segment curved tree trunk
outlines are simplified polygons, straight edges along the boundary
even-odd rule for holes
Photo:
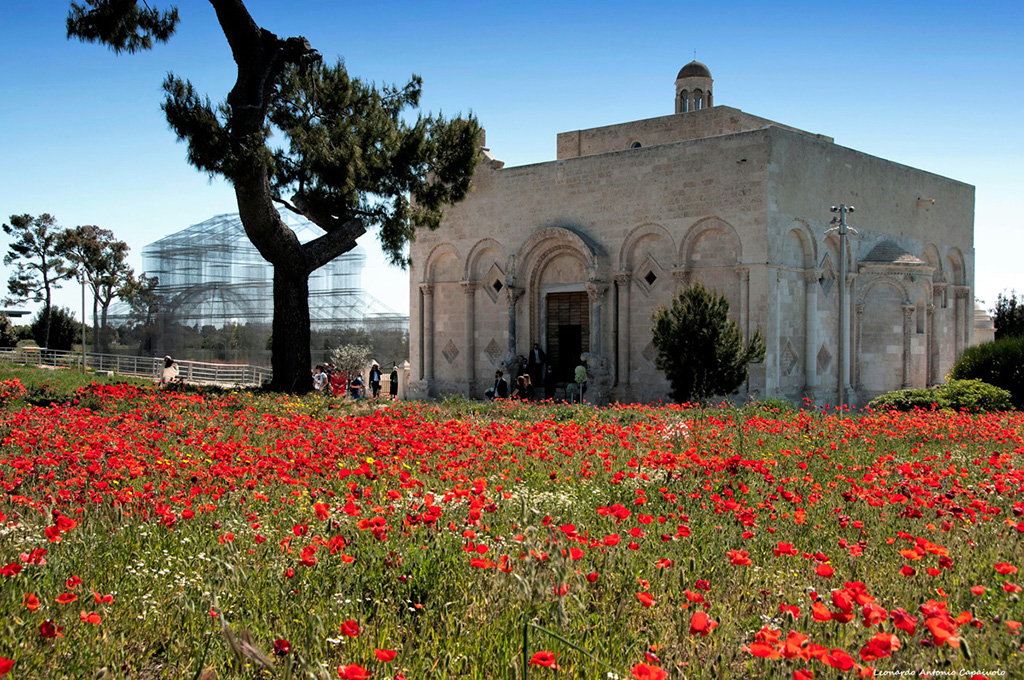
[[[273,374],[272,389],[279,392],[302,393],[309,392],[312,386],[311,375],[309,295],[308,273],[303,270],[296,270],[280,265],[274,265],[274,309],[272,329],[272,362]]]

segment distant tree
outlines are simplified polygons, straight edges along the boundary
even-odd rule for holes
[[[371,349],[368,345],[355,345],[347,344],[331,351],[331,361],[345,376],[350,377],[361,374],[363,370],[367,365]]]
[[[8,348],[9,347],[16,347],[19,339],[19,334],[15,329],[9,317],[5,314],[0,314],[0,347]]]
[[[9,303],[28,302],[43,302],[43,325],[41,335],[36,338],[44,347],[48,347],[50,333],[48,323],[50,317],[52,290],[60,287],[59,283],[73,276],[60,250],[60,241],[63,230],[51,215],[45,214],[36,217],[24,214],[10,216],[10,224],[3,224],[2,230],[14,239],[9,245],[3,261],[5,265],[15,265],[16,269],[8,281]]]
[[[116,296],[129,305],[131,324],[121,329],[122,336],[132,338],[138,345],[138,353],[152,352],[158,314],[166,307],[166,298],[157,291],[158,277],[148,277],[143,273],[138,275],[125,278],[117,291]]]
[[[73,346],[81,337],[81,324],[74,317],[71,311],[66,308],[53,306],[50,310],[49,319],[45,318],[43,308],[36,314],[31,325],[34,338],[41,346],[57,350],[71,350]],[[44,332],[49,334],[48,342],[44,342]]]
[[[66,230],[61,234],[60,249],[68,261],[70,270],[77,276],[83,276],[92,293],[93,301],[93,327],[97,330],[94,334],[93,351],[108,351],[111,333],[107,323],[108,308],[121,289],[134,280],[134,270],[125,262],[130,248],[125,242],[115,238],[112,231],[92,225],[85,225]]]
[[[728,319],[729,304],[726,298],[708,290],[702,284],[696,284],[685,289],[673,298],[670,308],[661,307],[653,316],[653,342],[658,351],[656,366],[665,373],[671,385],[671,397],[680,403],[695,401],[703,402],[714,396],[731,394],[737,390],[747,378],[748,364],[764,361],[766,345],[759,331],[755,332],[745,347],[741,332],[737,324]]]
[[[1004,291],[998,295],[995,307],[992,311],[995,330],[995,340],[1014,337],[1024,337],[1024,296],[1018,297],[1015,290],[1008,295]]]
[[[405,264],[403,249],[418,227],[437,228],[446,205],[464,199],[479,157],[480,129],[475,119],[420,117],[411,122],[405,111],[418,106],[422,80],[415,76],[405,85],[378,88],[349,77],[342,63],[324,67],[319,53],[301,36],[283,39],[256,24],[241,0],[210,0],[237,65],[237,79],[225,102],[215,107],[188,82],[170,74],[163,83],[165,116],[180,140],[188,142],[187,162],[211,176],[222,176],[234,185],[242,226],[262,256],[274,266],[273,389],[302,392],[310,390],[310,330],[308,278],[310,273],[353,248],[368,226],[378,226],[381,243],[393,262]],[[88,7],[72,2],[67,21],[68,37],[105,44],[116,53],[144,50],[171,37],[179,21],[176,8],[163,12],[135,0],[86,0]],[[326,234],[303,245],[274,209],[277,202],[325,229]],[[274,148],[269,145],[271,133],[280,133],[288,143]]]

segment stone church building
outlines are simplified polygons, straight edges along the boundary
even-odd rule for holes
[[[656,351],[651,341],[652,315],[686,285],[698,281],[728,298],[731,316],[747,337],[759,329],[768,343],[765,362],[753,365],[739,398],[769,396],[836,404],[842,379],[847,402],[859,407],[884,391],[939,383],[974,335],[974,186],[836,145],[833,139],[715,104],[711,72],[696,60],[683,67],[675,80],[674,114],[557,135],[557,161],[507,168],[486,150],[467,200],[449,209],[438,231],[420,231],[411,249],[410,396],[484,395],[498,367],[514,374],[535,343],[547,353],[548,392],[561,399],[582,355],[590,378],[587,399],[596,403],[666,401],[670,386],[655,365]],[[830,205],[855,205],[847,223],[858,231],[848,237],[845,296],[840,291],[840,238],[830,230]],[[840,343],[840,315],[846,315],[848,339]]]

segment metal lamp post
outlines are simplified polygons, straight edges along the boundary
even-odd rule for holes
[[[847,239],[850,232],[857,234],[856,230],[849,227],[846,221],[847,214],[855,212],[855,207],[843,204],[837,206],[830,206],[830,212],[838,214],[830,222],[832,228],[826,231],[826,235],[833,232],[837,232],[840,240],[839,285],[838,299],[839,305],[839,327],[838,350],[839,355],[838,392],[839,409],[841,414],[846,404],[846,399],[849,382],[849,314],[847,308]]]
[[[81,273],[82,303],[82,370],[83,374],[86,373],[86,315],[86,279],[84,269]]]

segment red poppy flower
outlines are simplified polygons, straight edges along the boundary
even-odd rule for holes
[[[5,675],[10,672],[14,665],[14,661],[5,657],[0,656],[0,676]]]
[[[366,680],[371,677],[368,671],[357,663],[345,666],[339,666],[338,671],[339,677],[345,680]]]
[[[918,618],[911,615],[900,607],[891,612],[893,623],[896,628],[903,630],[912,636],[915,634]]]
[[[35,611],[40,607],[40,603],[37,597],[32,593],[26,593],[23,598],[23,603],[25,607],[31,611]]]
[[[834,568],[827,564],[819,564],[816,568],[816,573],[820,576],[826,578],[831,577],[834,573]]]
[[[730,560],[730,564],[734,566],[747,566],[752,564],[752,562],[749,558],[748,551],[744,550],[730,550],[727,554]]]
[[[275,639],[273,643],[273,653],[278,656],[284,656],[290,653],[291,645],[289,641],[282,639]]]
[[[396,652],[392,650],[376,649],[375,648],[374,652],[377,659],[383,662],[389,662],[395,658]]]
[[[94,612],[80,611],[80,620],[84,623],[100,624],[103,621],[100,615]]]
[[[70,590],[75,588],[82,583],[82,579],[77,576],[70,576],[66,581],[66,589]]]
[[[717,622],[710,619],[704,611],[699,611],[694,613],[691,618],[689,631],[691,635],[696,635],[707,636],[712,630],[718,626]]]
[[[62,629],[60,626],[56,626],[51,620],[46,620],[41,623],[39,628],[41,637],[48,639],[58,637],[62,637]]]
[[[1002,575],[1006,575],[1013,574],[1019,572],[1017,567],[1005,562],[1002,563],[998,563],[994,565],[995,570]]]
[[[826,664],[842,671],[850,670],[855,665],[855,660],[848,653],[841,649],[836,648],[831,650],[828,654],[824,655],[821,660]]]
[[[631,668],[632,680],[664,680],[667,676],[667,672],[658,666],[649,665],[645,663],[639,663]]]
[[[985,587],[980,585],[976,585],[969,587],[973,595],[979,596],[983,595],[986,591]]]
[[[813,680],[813,672],[809,669],[798,669],[793,671],[793,680]]]
[[[74,602],[78,600],[78,597],[75,593],[65,592],[60,595],[56,598],[56,602],[63,604],[66,604]]]
[[[539,651],[532,656],[529,664],[532,665],[557,669],[561,668],[555,663],[555,654],[550,651]]]
[[[655,603],[655,599],[647,592],[642,592],[636,594],[637,599],[646,607],[650,607]]]
[[[359,635],[361,631],[357,623],[353,620],[346,620],[341,624],[340,631],[344,636],[355,637]]]

